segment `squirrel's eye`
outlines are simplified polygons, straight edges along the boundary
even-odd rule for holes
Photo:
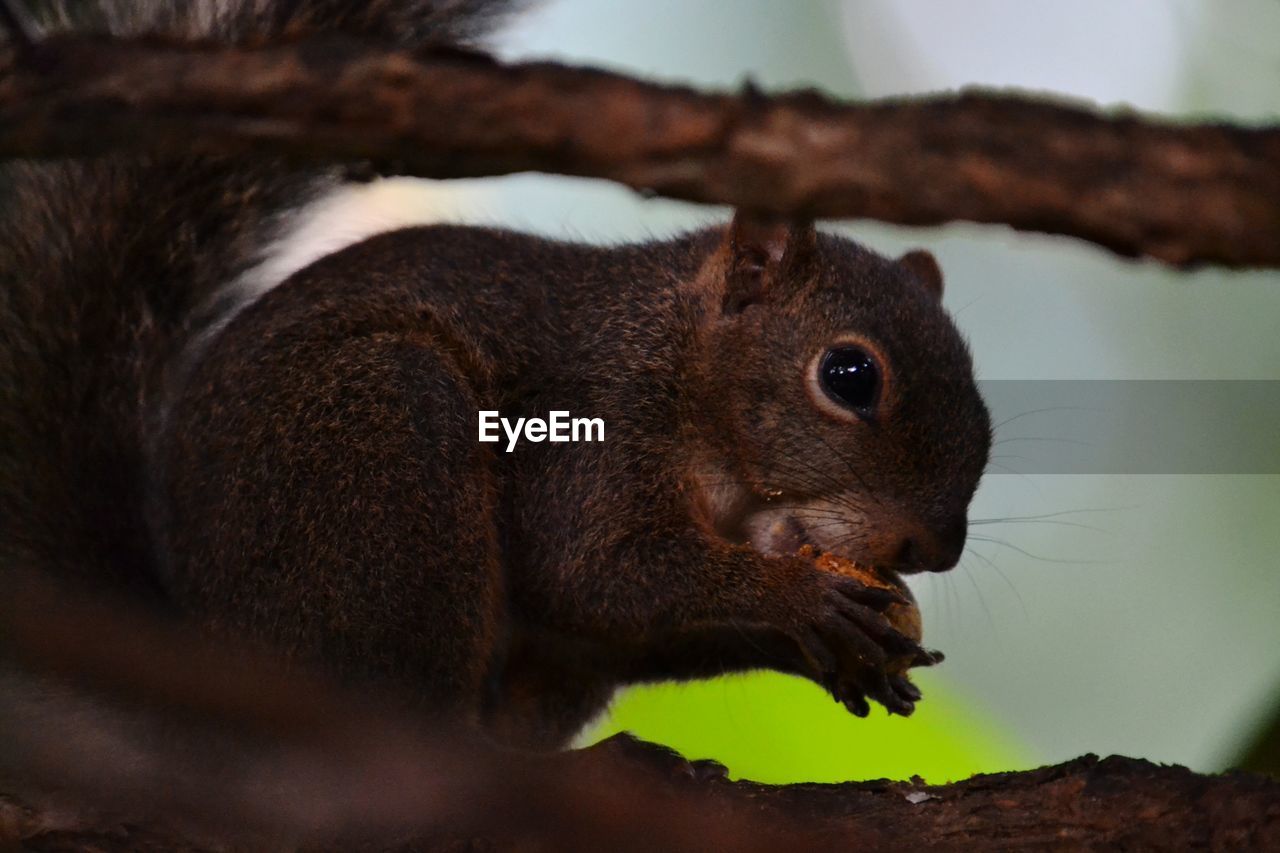
[[[832,399],[862,415],[869,415],[878,401],[881,382],[881,372],[876,360],[863,348],[855,346],[840,346],[829,350],[820,362],[818,378],[823,389]]]

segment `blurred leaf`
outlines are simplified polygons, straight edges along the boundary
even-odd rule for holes
[[[890,717],[877,705],[868,719],[855,718],[811,682],[773,673],[756,673],[685,684],[663,684],[632,689],[621,696],[607,717],[582,740],[587,744],[625,729],[643,738],[669,745],[691,758],[716,758],[728,766],[732,777],[771,783],[826,782],[876,778],[906,779],[917,774],[935,783],[964,778],[975,773],[1027,768],[1038,764],[1028,751],[1000,732],[997,723],[966,703],[931,672],[915,676],[926,697],[911,718]]]

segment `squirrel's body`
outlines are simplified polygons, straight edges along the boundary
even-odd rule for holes
[[[610,556],[586,514],[575,469],[592,469],[595,511],[607,518],[629,510],[639,461],[622,450],[629,441],[666,437],[644,476],[660,494],[680,495],[678,338],[693,331],[692,307],[676,293],[676,284],[697,270],[695,246],[713,244],[711,235],[630,249],[599,249],[480,229],[436,226],[383,234],[319,261],[249,305],[198,356],[172,395],[156,466],[163,576],[181,602],[210,615],[221,630],[264,636],[304,657],[335,663],[348,675],[381,677],[435,699],[443,695],[478,714],[484,690],[493,714],[506,704],[504,668],[518,666],[533,680],[540,636],[549,628],[556,645],[573,645],[618,625],[591,624],[593,616],[624,624],[631,614],[588,613],[591,583],[608,583]],[[602,418],[609,435],[603,444],[522,443],[514,454],[477,441],[477,411],[496,410],[509,418],[544,415],[553,408]],[[582,648],[579,663],[626,669],[637,664],[632,649]],[[588,690],[589,669],[576,668],[574,688],[593,697],[553,739],[562,741],[613,689]],[[298,590],[276,586],[295,564],[308,566],[307,616],[297,614]],[[646,406],[609,399],[617,371],[629,372],[629,388]],[[557,505],[556,478],[568,479],[570,507]]]
[[[902,571],[949,569],[963,544],[965,510],[986,460],[990,429],[963,342],[940,307],[940,277],[923,254],[892,262],[845,240],[753,215],[669,241],[599,249],[488,229],[436,226],[387,232],[324,258],[234,310],[220,298],[273,239],[282,213],[312,198],[324,179],[246,160],[105,161],[12,171],[12,194],[0,230],[0,280],[4,288],[3,542],[8,561],[133,589],[213,634],[257,643],[356,683],[376,682],[420,705],[482,724],[507,742],[562,745],[622,684],[766,666],[814,677],[858,712],[865,694],[905,713],[919,694],[882,671],[886,648],[928,657],[883,623],[888,597],[794,555],[802,543]],[[513,419],[563,411],[605,422],[604,442],[522,443],[512,452],[476,440],[480,409]],[[295,2],[299,22],[321,13]]]

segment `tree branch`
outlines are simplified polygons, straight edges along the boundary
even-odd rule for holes
[[[1032,771],[981,776],[942,787],[883,781],[829,785],[808,784],[769,786],[747,782],[706,784],[710,790],[691,791],[672,782],[668,804],[696,802],[708,813],[701,849],[695,842],[679,849],[743,850],[743,835],[729,842],[722,834],[726,815],[773,828],[794,827],[761,849],[889,851],[893,850],[1280,849],[1280,781],[1242,772],[1213,777],[1133,759],[1085,757]],[[0,796],[0,845],[25,845],[23,849],[168,850],[207,849],[202,843],[162,825],[86,812],[36,809],[16,799]],[[644,814],[617,814],[612,836],[594,835],[602,849],[645,849],[642,839],[674,836],[661,828],[671,817],[663,812]],[[562,814],[552,825],[534,826],[482,849],[505,850],[559,849],[574,833]],[[403,849],[438,849],[430,841]]]
[[[1116,756],[1101,760],[1092,755],[1031,771],[983,775],[942,787],[884,781],[838,785],[736,786],[735,795],[754,799],[773,812],[820,826],[823,837],[862,850],[1191,849],[1280,849],[1280,780],[1240,772],[1208,777],[1183,768]]]
[[[6,593],[0,609],[0,849],[186,850],[235,846],[389,845],[431,830],[413,849],[437,849],[445,840],[485,836],[494,850],[668,850],[887,849],[1280,849],[1280,780],[1247,773],[1206,776],[1132,759],[1087,757],[1039,770],[981,776],[950,785],[927,786],[917,781],[775,786],[682,779],[676,758],[618,738],[576,753],[541,756],[498,748],[440,719],[426,728],[365,689],[358,695],[261,654],[202,639],[187,626],[159,621],[142,609],[19,573],[0,571]],[[53,807],[34,807],[30,793],[60,791]]]
[[[547,64],[502,65],[479,56],[454,53],[418,56],[342,39],[253,48],[224,48],[74,39],[41,44],[39,63],[0,62],[0,156],[84,155],[113,150],[223,151],[251,149],[311,161],[370,159],[411,174],[440,178],[501,174],[529,170],[611,179],[646,193],[808,217],[863,217],[918,226],[965,220],[1079,237],[1126,255],[1145,255],[1176,265],[1280,266],[1280,127],[1246,128],[1220,124],[1180,125],[1126,115],[1105,116],[1075,106],[989,93],[864,104],[840,104],[810,92],[767,98],[751,90],[735,96],[644,83],[614,74]]]

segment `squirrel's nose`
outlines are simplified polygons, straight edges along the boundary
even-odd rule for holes
[[[916,526],[900,538],[893,561],[900,571],[911,572],[925,571],[940,572],[947,571],[956,565],[963,550],[967,532],[967,516],[960,515],[937,527]]]

